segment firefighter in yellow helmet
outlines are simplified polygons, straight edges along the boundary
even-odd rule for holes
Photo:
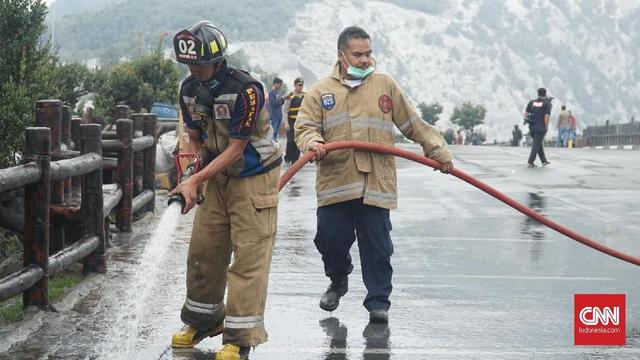
[[[263,317],[266,302],[267,286],[277,222],[278,186],[282,153],[274,142],[272,132],[264,106],[264,91],[262,85],[246,72],[227,65],[228,46],[226,36],[209,21],[201,21],[175,35],[174,44],[177,61],[188,65],[191,75],[181,85],[179,104],[189,133],[191,150],[212,159],[205,167],[172,190],[171,196],[181,194],[185,200],[183,212],[188,212],[194,205],[199,187],[204,186],[204,202],[196,209],[187,262],[187,292],[180,316],[186,327],[172,336],[172,346],[178,348],[192,347],[206,337],[222,334],[223,349],[216,354],[216,360],[248,359],[249,349],[268,340]],[[224,301],[225,289],[228,293],[226,305]]]

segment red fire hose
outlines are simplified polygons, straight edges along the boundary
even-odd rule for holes
[[[503,194],[490,186],[458,169],[454,169],[451,174],[485,192],[533,219],[570,238],[576,241],[608,255],[612,256],[627,262],[640,266],[640,258],[626,254],[609,247],[596,242],[557,223]],[[374,144],[358,141],[343,141],[329,143],[323,146],[328,151],[347,149],[352,149],[393,155],[417,162],[431,167],[435,169],[440,169],[441,165],[436,161],[417,154],[390,146],[379,144]],[[286,172],[281,178],[279,186],[280,190],[284,187],[293,176],[298,171],[308,162],[312,160],[314,156],[314,152],[310,151],[299,158]]]

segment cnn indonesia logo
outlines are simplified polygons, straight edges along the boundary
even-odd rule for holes
[[[626,334],[625,333],[625,294],[574,294],[574,345],[625,345]]]

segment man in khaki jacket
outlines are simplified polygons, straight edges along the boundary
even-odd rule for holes
[[[563,104],[561,107],[561,111],[558,115],[557,122],[557,129],[558,131],[556,141],[556,147],[566,147],[569,136],[570,127],[569,120],[571,115],[570,111],[566,109],[566,105]]]
[[[332,280],[320,303],[322,310],[333,311],[338,307],[340,298],[349,290],[347,278],[353,268],[349,251],[357,236],[364,282],[368,292],[364,304],[370,314],[370,321],[387,323],[390,304],[392,269],[390,262],[393,246],[389,233],[391,229],[389,210],[397,207],[397,189],[394,156],[351,150],[340,150],[327,153],[322,144],[339,141],[356,140],[389,145],[394,145],[394,127],[398,128],[405,136],[417,142],[424,148],[424,155],[443,164],[442,171],[448,173],[453,169],[452,156],[438,130],[423,121],[395,81],[387,75],[375,73],[370,36],[360,27],[347,27],[338,38],[338,59],[331,75],[319,81],[308,92],[299,111],[295,127],[297,146],[304,151],[315,150],[317,163],[316,187],[318,206],[318,223],[315,244],[322,256],[326,276]]]

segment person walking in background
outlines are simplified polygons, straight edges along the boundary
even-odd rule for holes
[[[325,274],[331,281],[319,304],[323,310],[332,311],[338,307],[340,298],[348,292],[348,277],[353,268],[350,250],[357,237],[361,263],[363,280],[367,290],[364,306],[369,312],[369,322],[387,323],[393,271],[390,260],[393,252],[393,245],[390,235],[391,230],[390,209],[397,208],[397,190],[395,161],[392,155],[353,150],[337,150],[327,154],[324,143],[353,140],[392,146],[395,142],[394,131],[396,127],[408,138],[421,144],[424,155],[442,164],[441,172],[447,173],[453,170],[452,156],[439,130],[423,121],[399,85],[388,75],[376,73],[369,34],[362,28],[352,26],[344,29],[339,36],[337,44],[337,58],[331,74],[315,84],[305,97],[296,122],[296,141],[301,151],[315,151],[316,168],[317,218],[317,231],[314,242],[323,260]]]
[[[575,116],[569,111],[570,116],[569,117],[569,130],[568,141],[567,146],[570,148],[575,147],[575,143],[577,138],[577,120]]]
[[[539,88],[537,91],[538,97],[528,103],[524,113],[525,121],[529,126],[529,132],[533,138],[533,142],[528,162],[528,167],[537,167],[534,163],[536,159],[537,155],[544,166],[549,165],[551,162],[548,162],[543,149],[543,140],[548,129],[550,114],[552,106],[551,102],[552,98],[547,97],[547,92],[545,88]]]
[[[283,114],[282,113],[282,106],[285,100],[280,94],[280,90],[282,86],[283,82],[280,78],[276,77],[273,81],[272,87],[268,93],[268,103],[269,115],[270,123],[273,129],[273,138],[276,142],[278,141],[280,126],[281,126]]]
[[[566,105],[563,104],[561,107],[561,110],[557,117],[557,128],[558,134],[557,132],[556,145],[558,147],[566,147],[569,136],[569,119],[572,113],[566,109]]]
[[[512,133],[512,137],[511,146],[519,146],[521,140],[523,135],[522,132],[517,124],[515,124]]]
[[[295,122],[305,94],[303,90],[304,82],[302,78],[299,77],[294,80],[294,90],[287,95],[284,106],[285,110],[284,113],[287,114],[287,120],[284,124],[285,129],[287,132],[287,139],[286,150],[284,160],[289,163],[293,163],[298,160],[300,153],[295,142]]]
[[[455,140],[455,144],[458,145],[462,145],[464,140],[462,135],[461,130],[457,130]]]

